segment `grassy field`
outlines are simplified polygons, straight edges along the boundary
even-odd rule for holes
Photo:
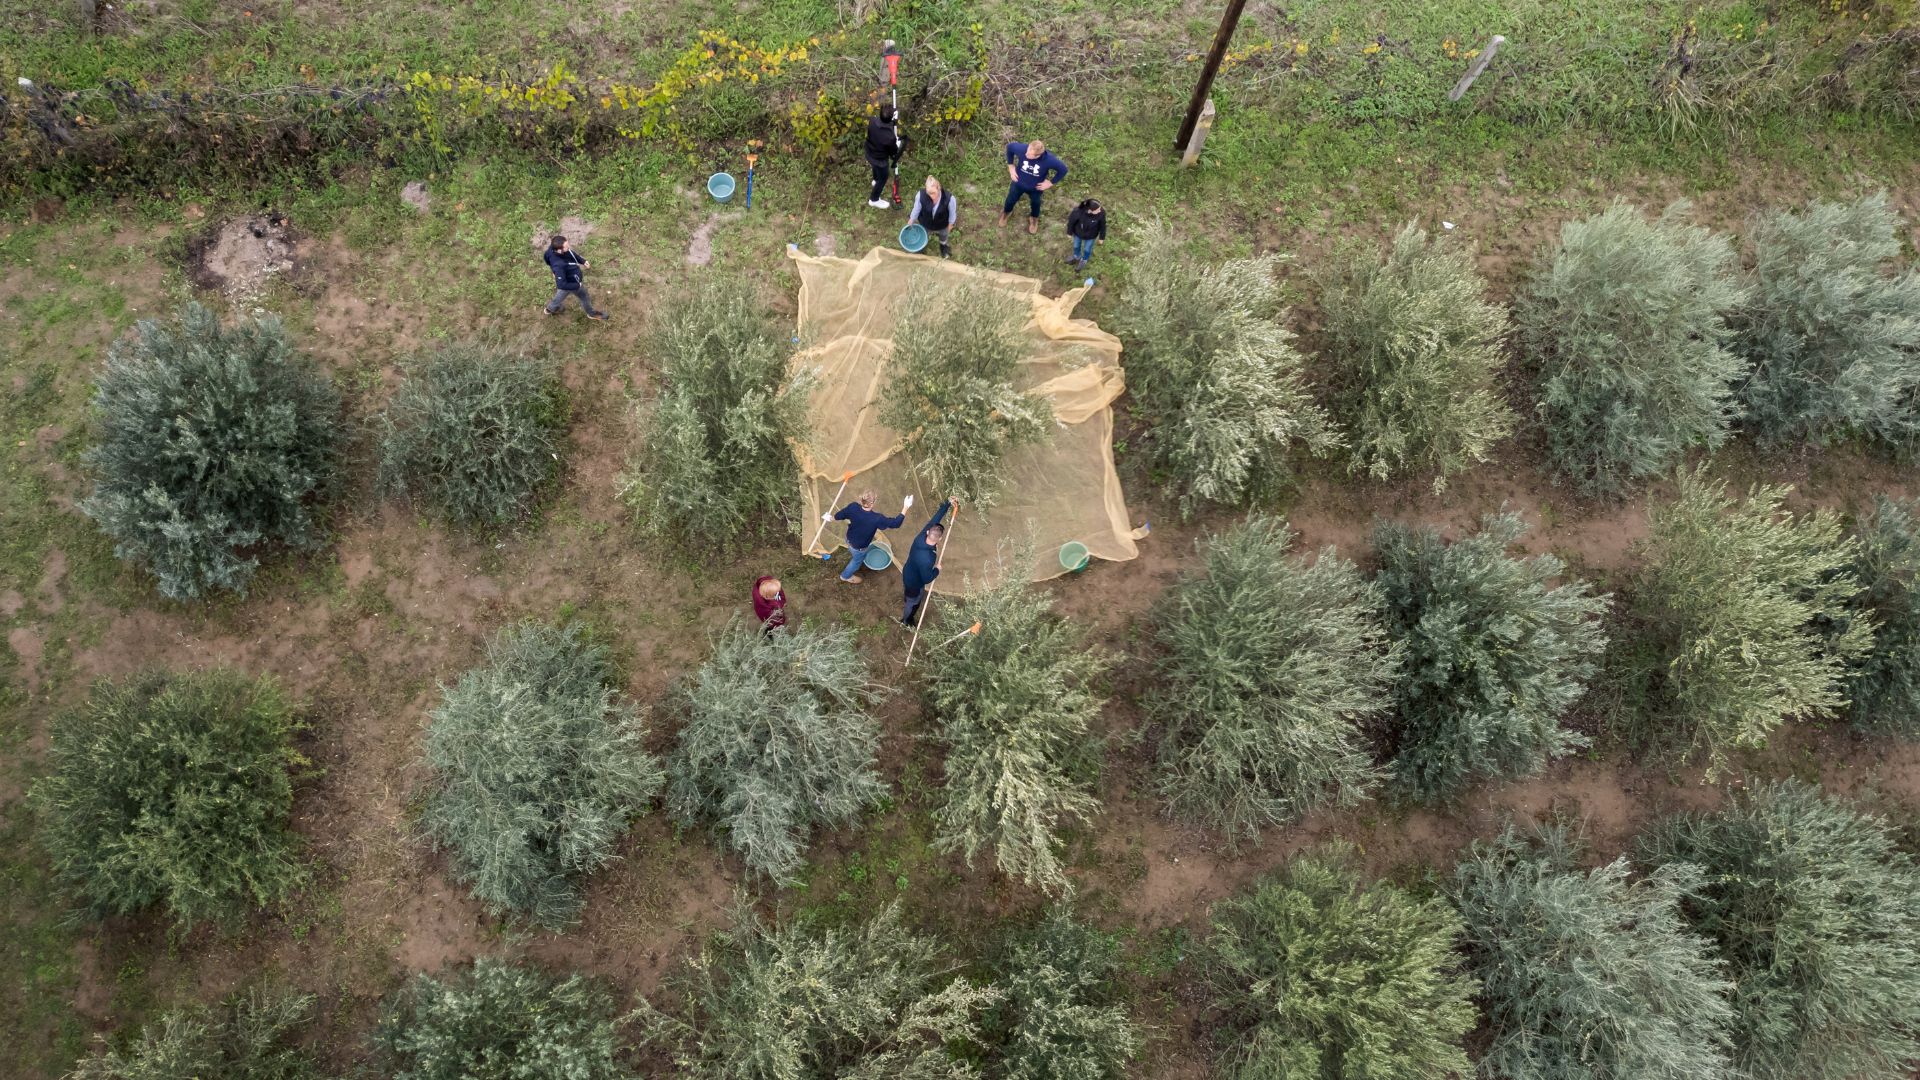
[[[782,248],[853,254],[890,242],[902,219],[863,206],[866,171],[853,150],[819,166],[775,132],[748,210],[707,200],[704,176],[739,165],[743,139],[620,145],[585,154],[407,152],[385,160],[323,155],[303,166],[140,191],[22,188],[0,215],[0,968],[0,1072],[23,1079],[60,1076],[96,1038],[125,1039],[159,1009],[284,980],[321,996],[317,1045],[342,1069],[361,1059],[379,998],[407,975],[493,953],[607,976],[626,994],[646,992],[723,917],[745,874],[707,841],[649,814],[591,886],[584,924],[562,935],[490,920],[413,836],[420,728],[442,685],[476,662],[493,630],[514,618],[586,619],[612,644],[632,695],[649,703],[697,664],[757,572],[785,575],[805,617],[851,623],[883,680],[906,684],[882,596],[836,589],[786,542],[703,564],[640,543],[613,489],[630,447],[630,400],[649,390],[648,319],[688,274],[748,273],[786,318],[796,289]],[[1887,189],[1911,226],[1920,223],[1920,132],[1893,110],[1663,107],[1648,96],[1669,41],[1690,22],[1728,50],[1773,33],[1781,55],[1810,70],[1860,33],[1886,30],[1899,15],[1878,6],[1780,17],[1748,3],[1320,3],[1251,9],[1219,91],[1221,117],[1199,169],[1178,170],[1169,144],[1215,7],[1150,0],[1029,6],[959,0],[566,5],[510,0],[435,5],[356,0],[120,4],[83,37],[63,6],[0,0],[0,76],[73,89],[121,78],[156,87],[256,89],[417,71],[530,74],[560,62],[593,76],[645,83],[708,28],[774,43],[847,30],[837,62],[858,71],[881,36],[942,46],[978,22],[987,52],[981,117],[926,137],[908,172],[936,171],[963,200],[958,258],[1069,286],[1057,197],[1040,238],[993,226],[1006,137],[1043,135],[1074,167],[1064,198],[1099,195],[1115,215],[1082,316],[1110,313],[1138,223],[1158,217],[1214,256],[1282,250],[1304,268],[1345,244],[1381,245],[1403,221],[1454,222],[1503,298],[1562,223],[1624,197],[1652,207],[1688,197],[1702,222],[1735,232],[1755,209]],[[365,418],[394,386],[399,360],[438,341],[470,337],[530,344],[562,364],[574,414],[565,484],[535,523],[499,537],[458,536],[374,499],[364,438],[322,553],[271,560],[247,597],[193,605],[163,601],[73,506],[84,495],[91,384],[109,341],[189,298],[278,312]],[[1414,809],[1377,803],[1317,816],[1238,852],[1161,816],[1141,716],[1143,616],[1226,514],[1184,522],[1124,448],[1119,461],[1133,514],[1156,522],[1142,558],[1053,584],[1062,608],[1122,655],[1104,725],[1116,739],[1100,784],[1104,815],[1069,845],[1079,910],[1126,937],[1131,1008],[1152,1030],[1138,1076],[1205,1076],[1209,1049],[1187,956],[1211,905],[1317,839],[1351,838],[1374,873],[1417,883],[1511,814],[1584,816],[1604,856],[1659,813],[1716,805],[1738,784],[1790,774],[1920,808],[1920,748],[1816,725],[1791,726],[1716,786],[1602,745],[1528,782],[1479,788],[1456,806]],[[51,887],[23,795],[40,769],[48,722],[101,676],[222,664],[278,676],[307,703],[302,749],[320,768],[295,805],[317,876],[294,903],[229,934],[171,935],[159,919],[74,920]],[[896,798],[862,828],[826,836],[798,886],[762,892],[763,905],[847,921],[893,898],[963,951],[1044,908],[1044,897],[928,847],[940,764],[911,693],[889,705],[882,763]],[[1646,503],[1583,503],[1545,477],[1526,434],[1437,497],[1420,484],[1368,485],[1323,462],[1282,509],[1310,549],[1330,544],[1361,560],[1377,515],[1459,528],[1506,504],[1536,525],[1527,540],[1608,588],[1635,567]],[[1724,474],[1796,483],[1795,504],[1857,509],[1878,493],[1914,495],[1911,472],[1846,448],[1774,458],[1737,443],[1719,456]],[[193,250],[225,221],[264,209],[286,213],[295,237],[292,268],[239,295],[198,288]],[[550,285],[531,244],[565,221],[595,265],[590,284],[612,324],[537,315]],[[1509,37],[1480,99],[1449,108],[1438,97],[1489,33]],[[1304,274],[1288,271],[1307,345],[1315,322]],[[425,184],[424,209],[401,201],[408,182]]]

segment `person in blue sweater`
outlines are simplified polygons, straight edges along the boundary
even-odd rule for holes
[[[940,541],[944,534],[943,521],[949,510],[957,508],[958,498],[954,497],[944,502],[915,539],[902,566],[904,603],[901,621],[904,625],[913,626],[915,614],[925,599],[927,587],[940,575]]]
[[[608,316],[594,308],[583,283],[582,272],[591,265],[570,247],[569,241],[561,234],[552,235],[544,258],[555,278],[555,292],[545,309],[545,314],[551,316],[557,313],[569,295],[576,297],[588,318],[597,321],[604,321]]]
[[[847,521],[846,543],[850,552],[850,558],[845,569],[839,576],[842,582],[855,583],[863,580],[857,571],[864,565],[864,559],[878,531],[896,529],[904,524],[906,510],[912,506],[912,496],[906,496],[901,514],[889,517],[874,511],[875,493],[870,489],[860,493],[856,499],[828,519]]]
[[[1042,141],[1034,140],[1027,143],[1011,142],[1006,145],[1006,162],[1010,184],[998,224],[1004,226],[1021,197],[1027,198],[1030,205],[1028,233],[1037,233],[1041,209],[1042,193],[1057,185],[1069,173],[1066,164],[1047,149]]]

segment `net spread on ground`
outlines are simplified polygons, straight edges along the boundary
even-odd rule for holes
[[[845,523],[834,521],[815,542],[822,514],[835,512],[867,487],[877,492],[876,510],[895,514],[905,493],[916,497],[903,528],[880,535],[898,560],[946,493],[930,491],[909,466],[899,434],[881,424],[877,415],[892,352],[893,311],[917,277],[924,288],[983,282],[1023,299],[1031,312],[1022,333],[1029,345],[1017,388],[1049,398],[1056,420],[1051,440],[1013,449],[1001,463],[1007,483],[986,517],[964,505],[950,537],[936,591],[957,593],[988,576],[1003,552],[1010,556],[1032,541],[1031,580],[1044,580],[1068,572],[1059,555],[1063,545],[1078,541],[1093,558],[1123,562],[1137,556],[1135,539],[1112,458],[1113,402],[1124,388],[1119,339],[1071,313],[1088,289],[1076,288],[1053,300],[1042,294],[1039,280],[886,249],[875,248],[860,259],[809,256],[789,247],[800,277],[796,371],[810,372],[817,381],[810,400],[811,445],[796,448],[805,515],[802,540],[811,556],[844,547]],[[835,505],[832,501],[848,471],[855,473]]]

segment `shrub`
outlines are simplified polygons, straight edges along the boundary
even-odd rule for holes
[[[994,967],[1005,997],[995,1016],[1003,1026],[995,1075],[1017,1080],[1117,1080],[1142,1047],[1142,1036],[1119,1000],[1120,946],[1116,938],[1074,920],[1066,908],[1056,908],[1038,925],[1014,936]]]
[[[1364,887],[1348,865],[1348,849],[1334,848],[1300,856],[1246,895],[1216,906],[1204,961],[1225,1021],[1222,1031],[1228,1075],[1235,1077],[1322,1077],[1346,1080],[1422,1080],[1469,1071],[1461,1040],[1475,1024],[1474,981],[1461,973],[1454,947],[1463,927],[1457,913],[1441,898],[1420,899],[1385,882]]]
[[[205,921],[232,923],[251,909],[276,904],[305,878],[298,839],[289,827],[294,771],[308,763],[289,743],[299,726],[289,701],[274,682],[220,670],[191,674],[151,673],[95,684],[84,707],[52,725],[48,775],[35,786],[34,797],[43,819],[43,839],[57,875],[95,915],[124,915],[161,905],[181,929]]]
[[[1631,683],[1647,687],[1635,717],[1643,741],[1676,745],[1682,758],[1705,756],[1711,777],[1721,771],[1728,748],[1760,746],[1784,718],[1830,715],[1843,704],[1842,681],[1848,663],[1871,648],[1871,623],[1847,618],[1849,601],[1861,590],[1849,567],[1860,551],[1833,514],[1823,510],[1797,520],[1782,510],[1787,487],[1756,486],[1740,505],[1702,471],[1681,472],[1676,500],[1650,508],[1647,565],[1633,594],[1633,612],[1642,632],[1641,651],[1627,671]]]
[[[1702,885],[1702,873],[1689,863],[1669,864],[1635,880],[1624,857],[1589,871],[1578,869],[1583,846],[1563,828],[1553,827],[1526,838],[1511,829],[1492,843],[1479,843],[1455,869],[1454,886],[1491,1030],[1491,1043],[1479,1061],[1481,1075],[1509,1080],[1597,1080],[1612,1077],[1730,1078],[1728,984],[1710,942],[1690,931],[1679,906]]]
[[[392,1080],[518,1080],[535,1077],[556,1080],[623,1080],[633,1074],[616,1061],[614,1002],[608,992],[597,983],[577,975],[558,980],[537,970],[483,957],[467,972],[445,979],[419,973],[390,999],[373,1038],[386,1057]]]
[[[1705,883],[1685,908],[1696,929],[1715,942],[1728,962],[1733,989],[1735,1066],[1754,1080],[1897,1080],[1920,1064],[1920,891],[1920,868],[1897,846],[1895,832],[1885,821],[1824,797],[1812,786],[1788,782],[1755,789],[1718,814],[1667,818],[1642,837],[1641,856],[1654,865],[1686,861],[1705,869]]]
[[[1741,391],[1747,427],[1762,442],[1774,446],[1798,440],[1818,445],[1857,434],[1901,446],[1913,443],[1920,430],[1914,399],[1920,394],[1920,274],[1911,269],[1892,277],[1885,272],[1900,250],[1901,219],[1882,192],[1847,204],[1815,202],[1803,213],[1776,211],[1761,215],[1751,227],[1756,261],[1753,298],[1736,319],[1735,348],[1754,369]]]
[[[294,1030],[309,1020],[315,998],[301,995],[274,995],[256,992],[230,998],[215,1009],[193,1008],[168,1011],[142,1030],[139,1042],[124,1052],[114,1051],[81,1059],[69,1080],[313,1080],[321,1075],[311,1056],[290,1042]]]
[[[588,643],[577,625],[559,630],[529,623],[504,628],[489,647],[486,665],[463,674],[432,714],[425,741],[426,760],[432,774],[421,823],[432,844],[450,851],[457,874],[493,912],[518,912],[551,929],[575,919],[581,904],[578,879],[612,858],[612,847],[663,781],[658,761],[643,750],[644,726],[633,707],[618,702],[605,647]]]
[[[1511,433],[1515,418],[1496,386],[1509,324],[1506,309],[1485,299],[1486,285],[1467,250],[1437,241],[1410,222],[1397,236],[1383,266],[1371,253],[1355,256],[1327,277],[1321,299],[1330,351],[1342,370],[1342,415],[1356,442],[1350,466],[1380,480],[1413,470],[1434,474],[1434,490],[1443,490],[1449,477],[1487,458],[1491,446]]]
[[[1381,623],[1381,595],[1352,565],[1326,549],[1313,564],[1286,556],[1294,535],[1280,519],[1256,516],[1201,548],[1204,571],[1181,580],[1156,613],[1156,639],[1163,650],[1155,665],[1156,689],[1144,701],[1149,717],[1166,726],[1159,752],[1165,773],[1158,785],[1173,814],[1206,822],[1234,838],[1254,838],[1264,826],[1288,823],[1323,805],[1352,805],[1380,781],[1358,726],[1386,712],[1400,657]]]
[[[1145,230],[1114,320],[1125,343],[1129,392],[1153,428],[1144,441],[1158,466],[1170,472],[1180,487],[1182,513],[1190,513],[1201,502],[1244,505],[1277,497],[1292,480],[1286,456],[1296,441],[1317,457],[1337,448],[1342,441],[1323,410],[1313,402],[1303,379],[1304,358],[1295,347],[1274,274],[1278,256],[1238,259],[1207,268],[1185,254],[1170,232],[1156,223]]]
[[[1525,349],[1538,368],[1537,398],[1546,424],[1550,465],[1588,494],[1615,494],[1671,468],[1691,446],[1717,447],[1726,438],[1732,414],[1731,388],[1745,367],[1728,345],[1725,318],[1746,296],[1732,276],[1734,253],[1726,239],[1684,222],[1686,203],[1677,203],[1652,222],[1629,204],[1617,203],[1601,215],[1563,226],[1558,248],[1522,291],[1517,314]]]
[[[147,566],[163,595],[180,600],[196,599],[215,588],[243,592],[259,564],[258,550],[276,544],[311,550],[321,543],[312,505],[333,475],[341,407],[336,392],[312,361],[295,353],[278,319],[267,317],[224,328],[212,311],[188,303],[174,323],[139,322],[136,339],[114,343],[96,388],[96,439],[86,458],[96,474],[94,491],[80,506],[115,541],[117,557]]]
[[[1849,666],[1846,693],[1852,703],[1850,720],[1863,731],[1920,738],[1920,530],[1916,529],[1913,503],[1895,501],[1882,496],[1858,530],[1859,552],[1853,563],[1853,572],[1865,589],[1850,605],[1855,617],[1878,625],[1870,650],[1855,657]]]
[[[996,1000],[995,992],[956,977],[939,986],[946,973],[937,943],[904,929],[897,904],[891,904],[870,921],[845,930],[820,927],[806,920],[770,928],[743,906],[730,932],[718,935],[674,982],[684,1001],[684,1018],[650,1009],[650,1035],[670,1045],[676,1065],[698,1080],[804,1080],[825,1076],[855,1080],[928,1080],[978,1075],[948,1052],[946,1044],[975,1039],[977,1014]]]
[[[767,531],[770,521],[786,516],[799,490],[792,445],[806,442],[810,377],[788,375],[787,337],[773,324],[747,279],[707,275],[687,293],[664,306],[651,348],[659,363],[662,389],[656,402],[636,408],[640,445],[620,480],[621,493],[643,531],[655,536],[714,542]]]
[[[557,475],[566,411],[564,392],[550,363],[478,345],[446,345],[410,362],[405,378],[380,420],[380,483],[387,492],[426,504],[460,526],[506,526],[530,513],[543,487]]]
[[[1060,890],[1068,884],[1059,856],[1063,842],[1057,830],[1070,822],[1089,822],[1100,808],[1090,783],[1099,766],[1100,746],[1088,728],[1104,703],[1088,685],[1108,667],[1108,657],[1087,645],[1079,628],[1051,613],[1053,599],[1003,562],[1001,583],[942,609],[934,633],[940,641],[960,634],[977,621],[981,627],[930,657],[929,703],[946,751],[943,802],[935,812],[937,850],[960,850],[970,862],[982,848],[990,849],[999,871],[1046,890]],[[1030,566],[1031,557],[1014,559],[1011,565]]]
[[[1384,593],[1389,631],[1404,649],[1402,676],[1396,685],[1398,746],[1392,765],[1397,786],[1418,799],[1454,798],[1478,778],[1513,779],[1538,773],[1548,761],[1587,744],[1584,738],[1559,726],[1563,716],[1581,697],[1606,642],[1599,625],[1608,598],[1592,596],[1585,581],[1549,586],[1566,568],[1551,554],[1519,559],[1507,553],[1527,530],[1517,513],[1486,516],[1479,532],[1447,545],[1434,530],[1387,523],[1377,527],[1374,540],[1381,566],[1376,582]]]
[[[736,619],[717,641],[714,653],[677,695],[685,720],[667,767],[669,808],[682,823],[713,823],[725,828],[729,846],[739,851],[750,869],[784,882],[801,866],[808,832],[816,826],[836,827],[854,822],[864,807],[886,796],[886,785],[875,769],[880,729],[868,710],[884,696],[856,651],[854,631],[792,626],[768,636]]]
[[[971,284],[956,289],[936,288],[924,277],[915,277],[893,311],[893,351],[877,408],[880,422],[902,435],[902,446],[911,467],[936,491],[957,497],[981,510],[994,504],[1003,484],[1001,463],[1009,449],[1050,439],[1054,418],[1049,399],[1017,388],[1026,346],[1022,331],[1029,312],[1017,297],[986,284]]]

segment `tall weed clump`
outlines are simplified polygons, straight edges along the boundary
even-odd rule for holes
[[[567,410],[564,392],[552,365],[539,359],[481,345],[453,343],[412,359],[405,367],[405,378],[379,419],[379,484],[389,494],[421,504],[461,527],[505,527],[527,516],[559,470]]]
[[[1920,738],[1920,526],[1916,526],[1914,504],[1881,496],[1856,533],[1860,546],[1852,568],[1864,591],[1849,605],[1855,618],[1863,618],[1876,625],[1871,649],[1854,657],[1849,666],[1845,692],[1851,703],[1850,718],[1854,726],[1866,732]]]
[[[169,1010],[143,1028],[138,1041],[121,1050],[113,1049],[80,1060],[68,1080],[318,1080],[323,1075],[311,1054],[293,1042],[299,1028],[311,1018],[315,998],[311,995],[277,994],[255,991],[230,997],[217,1006]]]
[[[1109,657],[1088,646],[1079,627],[1051,613],[1053,598],[1002,563],[1003,581],[940,610],[935,640],[959,639],[930,656],[929,703],[946,756],[942,801],[935,813],[937,850],[958,850],[970,861],[983,849],[990,850],[999,871],[1042,889],[1059,891],[1068,884],[1060,858],[1063,826],[1090,821],[1100,808],[1091,783],[1099,768],[1100,745],[1089,729],[1105,701],[1090,685],[1109,667]],[[977,622],[978,632],[964,633]]]
[[[1789,488],[1757,485],[1741,503],[1728,496],[1726,484],[1695,470],[1680,473],[1676,499],[1650,508],[1646,565],[1631,595],[1637,635],[1625,669],[1626,683],[1640,693],[1631,710],[1642,741],[1675,749],[1682,758],[1704,757],[1711,775],[1721,771],[1729,748],[1759,746],[1784,719],[1830,715],[1845,704],[1844,683],[1848,665],[1871,649],[1872,621],[1851,616],[1849,605],[1861,588],[1851,569],[1860,549],[1834,514],[1823,510],[1797,519],[1781,508]]]
[[[577,624],[560,630],[529,623],[504,628],[489,646],[486,663],[446,688],[426,730],[425,757],[432,775],[420,823],[431,843],[450,852],[457,875],[492,912],[514,912],[552,929],[575,920],[582,902],[579,879],[612,858],[613,846],[663,782],[660,766],[643,748],[645,729],[635,708],[619,701],[605,647],[588,642]]]
[[[1508,1080],[1592,1080],[1605,1077],[1660,1077],[1733,1080],[1729,1031],[1733,1014],[1726,995],[1732,989],[1711,942],[1691,930],[1681,906],[1701,889],[1705,875],[1690,863],[1669,863],[1637,878],[1624,857],[1590,870],[1581,870],[1582,843],[1559,826],[1525,836],[1510,828],[1493,842],[1478,843],[1454,871],[1453,892],[1465,921],[1469,955],[1480,979],[1491,1042],[1479,1060],[1480,1075]]]
[[[805,919],[770,927],[743,905],[731,929],[716,936],[669,986],[680,999],[679,1016],[646,1006],[650,1037],[664,1043],[684,1075],[701,1080],[811,1080],[817,1076],[855,1080],[949,1080],[981,1075],[949,1050],[977,1040],[980,1014],[998,1000],[997,993],[953,974],[936,940],[909,932],[895,903],[870,920],[844,929],[821,926]]]
[[[1920,871],[1888,822],[1823,795],[1813,786],[1791,781],[1752,789],[1719,814],[1670,817],[1643,835],[1639,856],[1651,865],[1690,863],[1704,871],[1704,882],[1684,906],[1693,927],[1713,941],[1727,961],[1732,990],[1734,1063],[1740,1076],[1763,1080],[1900,1080],[1920,1066],[1920,919]]]
[[[216,670],[191,674],[149,673],[95,684],[81,709],[56,719],[51,727],[47,774],[31,793],[42,820],[42,841],[57,877],[93,915],[127,915],[158,906],[182,929],[207,922],[231,925],[253,910],[278,903],[306,878],[299,839],[289,826],[295,774],[309,764],[290,742],[300,728],[289,700],[275,682]]]
[[[341,424],[339,395],[315,363],[294,350],[279,320],[270,316],[226,326],[210,310],[190,302],[171,323],[142,320],[133,339],[114,343],[96,386],[94,443],[87,455],[96,486],[80,506],[115,541],[117,557],[147,567],[164,596],[191,601],[218,589],[243,593],[257,569],[262,548],[316,549],[322,538],[314,507],[334,475]]]
[[[1350,805],[1367,795],[1381,780],[1361,728],[1388,710],[1401,655],[1384,627],[1381,592],[1329,548],[1311,563],[1288,554],[1295,536],[1282,520],[1257,515],[1201,548],[1202,569],[1181,579],[1153,617],[1159,653],[1154,666],[1156,689],[1144,699],[1149,717],[1163,726],[1159,791],[1173,814],[1217,827],[1233,839],[1255,839],[1263,827],[1290,823],[1318,807]]]
[[[661,390],[655,402],[636,406],[638,447],[619,481],[621,494],[644,534],[687,542],[726,542],[747,534],[769,533],[774,522],[783,524],[799,490],[792,446],[808,441],[807,401],[814,383],[809,375],[788,373],[788,337],[773,324],[749,280],[704,274],[699,284],[664,306],[648,347],[658,363]]]
[[[1156,466],[1170,475],[1179,490],[1183,514],[1205,503],[1239,506],[1271,499],[1284,491],[1293,476],[1287,457],[1297,444],[1319,457],[1342,445],[1338,431],[1308,391],[1303,375],[1306,360],[1294,345],[1275,272],[1278,256],[1237,259],[1208,267],[1184,253],[1171,232],[1156,223],[1145,231],[1114,321],[1126,345],[1129,392],[1153,428],[1142,441]]]
[[[1141,1048],[1144,1040],[1120,999],[1121,947],[1117,938],[1075,920],[1065,907],[1052,909],[1038,925],[1014,934],[993,967],[1004,998],[993,1015],[998,1054],[995,1075],[1014,1080],[1118,1080]]]
[[[1376,528],[1374,542],[1381,567],[1376,579],[1385,599],[1389,632],[1402,649],[1402,675],[1395,685],[1397,750],[1392,763],[1397,788],[1418,799],[1456,798],[1469,784],[1482,779],[1512,779],[1536,774],[1551,760],[1587,744],[1583,737],[1561,726],[1562,719],[1584,693],[1606,643],[1599,624],[1609,601],[1578,580],[1552,585],[1566,569],[1555,556],[1516,557],[1508,553],[1527,530],[1517,513],[1487,515],[1479,532],[1448,545],[1435,530],[1387,523]]]
[[[1883,192],[1848,203],[1813,202],[1803,213],[1779,210],[1760,215],[1751,228],[1755,259],[1753,297],[1736,318],[1734,346],[1753,370],[1741,389],[1745,428],[1768,446],[1799,442],[1818,445],[1857,436],[1909,450],[1920,435],[1920,285],[1920,271],[1888,272],[1900,249],[1901,218]]]
[[[392,1080],[521,1080],[536,1077],[558,1080],[626,1080],[635,1075],[618,1062],[615,1035],[622,1020],[614,1016],[614,999],[604,986],[578,975],[558,979],[535,969],[481,957],[469,971],[446,977],[418,974],[391,997],[373,1036]]]
[[[717,640],[711,657],[678,691],[675,702],[685,720],[667,764],[669,809],[682,824],[715,824],[751,870],[782,882],[791,881],[803,862],[809,831],[849,824],[868,806],[885,797],[886,787],[876,768],[880,726],[869,710],[884,696],[857,651],[853,630],[790,626],[769,635],[736,619]]]
[[[1054,415],[1048,398],[1018,388],[1027,347],[1022,332],[1029,313],[1021,299],[986,284],[974,283],[951,289],[936,286],[928,276],[915,276],[893,310],[893,351],[878,403],[878,421],[900,434],[903,450],[916,473],[937,493],[956,496],[980,509],[994,505],[1004,485],[1003,461],[1009,450],[1051,439]]]
[[[1744,362],[1730,346],[1726,319],[1747,297],[1735,277],[1735,254],[1727,239],[1685,222],[1686,203],[1676,203],[1652,221],[1621,201],[1602,214],[1563,226],[1558,245],[1521,292],[1517,315],[1525,350],[1537,373],[1536,395],[1547,433],[1550,465],[1585,494],[1620,494],[1648,477],[1670,470],[1691,447],[1717,447],[1726,439],[1733,414],[1733,385],[1745,372]]]
[[[1463,929],[1460,917],[1442,897],[1419,898],[1390,883],[1363,884],[1350,866],[1349,849],[1335,848],[1302,854],[1247,894],[1216,904],[1203,960],[1223,1021],[1220,1030],[1226,1076],[1248,1080],[1271,1077],[1333,1077],[1375,1080],[1426,1080],[1470,1071],[1461,1040],[1475,1026],[1475,981],[1463,973],[1455,947]]]
[[[1471,251],[1431,237],[1411,222],[1397,234],[1384,263],[1369,253],[1351,256],[1324,279],[1321,300],[1331,358],[1340,370],[1341,417],[1353,441],[1351,468],[1381,480],[1409,473],[1432,474],[1434,490],[1443,490],[1450,477],[1487,458],[1493,445],[1511,434],[1516,418],[1496,385],[1510,324],[1504,306],[1486,300],[1486,284],[1474,267]]]

